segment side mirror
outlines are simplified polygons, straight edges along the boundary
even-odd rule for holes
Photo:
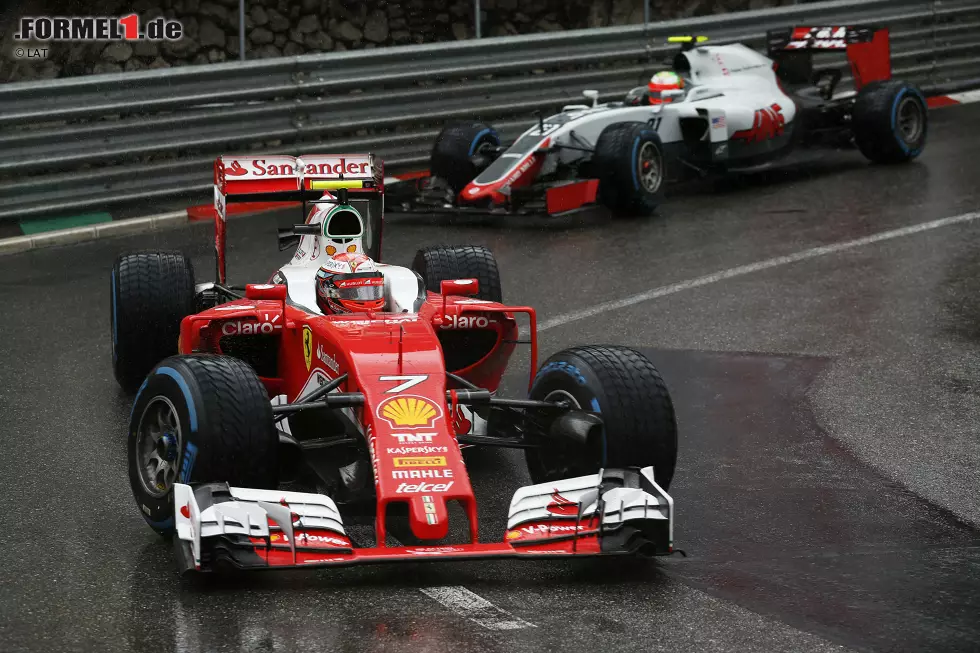
[[[478,279],[472,279],[443,280],[440,285],[440,292],[444,297],[449,295],[466,296],[472,296],[478,294],[479,290]]]
[[[284,284],[247,284],[245,295],[247,299],[285,301],[287,294],[287,286]]]
[[[278,228],[278,243],[279,251],[283,251],[292,247],[298,246],[302,235],[320,235],[321,224],[301,224],[285,228]]]
[[[592,106],[595,107],[598,105],[599,90],[584,90],[582,94],[586,98],[592,101]]]

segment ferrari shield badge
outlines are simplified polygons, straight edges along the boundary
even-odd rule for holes
[[[307,370],[309,371],[311,367],[313,350],[312,349],[312,330],[308,325],[304,325],[303,330],[303,346],[304,358]]]

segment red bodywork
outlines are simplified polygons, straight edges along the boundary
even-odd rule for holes
[[[889,30],[885,29],[857,26],[822,26],[820,27],[793,27],[781,36],[778,29],[770,33],[770,55],[778,60],[778,51],[796,52],[807,51],[846,51],[854,81],[855,91],[874,81],[883,81],[891,78],[890,44]]]
[[[377,541],[383,549],[386,531],[384,517],[389,502],[406,502],[409,507],[409,522],[414,534],[421,540],[444,539],[448,530],[447,501],[458,501],[468,516],[472,542],[477,540],[477,508],[455,433],[461,415],[446,397],[446,368],[438,331],[478,327],[497,333],[497,343],[486,356],[465,368],[451,371],[481,387],[495,392],[516,345],[518,326],[515,314],[528,314],[532,335],[537,330],[534,309],[527,307],[510,307],[492,303],[472,303],[464,296],[442,296],[432,292],[417,315],[386,313],[321,316],[307,313],[285,301],[285,285],[247,285],[246,298],[224,304],[182,320],[179,353],[209,352],[222,353],[222,339],[231,336],[277,337],[277,375],[261,377],[270,397],[285,395],[290,403],[312,388],[346,373],[350,376],[338,391],[364,393],[366,403],[352,416],[362,427],[370,449],[377,493]],[[536,341],[532,336],[531,369],[536,369]]]
[[[270,201],[285,206],[292,203],[285,199],[258,196],[313,190],[322,187],[326,195],[328,187],[315,185],[321,182],[344,182],[344,172],[334,172],[338,167],[361,186],[346,188],[355,197],[359,194],[384,194],[384,164],[378,161],[376,169],[372,167],[373,159],[371,156],[343,154],[329,156],[313,155],[301,160],[290,156],[274,155],[237,159],[220,157],[214,163],[214,190],[215,249],[218,284],[226,284],[226,267],[225,246],[227,206],[226,197],[230,195],[253,196],[252,206],[261,203],[267,207]],[[381,227],[378,223],[378,241],[368,254],[380,262],[380,243]],[[297,171],[297,165],[304,167],[304,171]]]
[[[270,538],[251,538],[255,554],[268,566],[332,565],[443,557],[470,558],[601,553],[597,518],[579,519],[556,497],[554,519],[521,523],[497,543],[479,543],[477,505],[456,435],[470,432],[471,423],[446,387],[447,371],[495,394],[519,339],[518,314],[528,315],[530,338],[530,388],[537,365],[536,314],[531,307],[506,305],[471,298],[478,290],[477,279],[442,281],[440,293],[429,292],[417,313],[377,313],[322,315],[308,312],[287,300],[287,286],[273,283],[246,285],[244,297],[182,319],[178,349],[182,355],[203,352],[234,355],[234,345],[252,337],[267,352],[274,352],[273,364],[254,366],[271,399],[284,396],[289,404],[345,373],[347,378],[334,392],[363,394],[364,405],[341,409],[364,434],[373,470],[376,500],[376,548],[354,548],[348,538],[332,530],[291,528],[270,521]],[[215,238],[219,283],[225,282],[225,202],[295,201],[294,193],[324,188],[316,180],[334,182],[330,188],[379,196],[383,191],[381,174],[361,179],[358,187],[347,189],[344,175],[320,174],[308,166],[350,166],[349,161],[374,161],[354,154],[328,157],[267,157],[263,159],[219,159],[215,166]],[[433,546],[386,547],[386,508],[395,502],[407,503],[410,529],[419,540],[433,542]],[[481,332],[486,348],[467,348],[466,365],[447,370],[447,351],[454,331]],[[449,502],[458,502],[468,520],[469,543],[442,544],[449,531]],[[572,184],[565,191],[594,198],[595,183]],[[376,234],[374,258],[380,257],[380,233]]]

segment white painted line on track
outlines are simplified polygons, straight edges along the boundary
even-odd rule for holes
[[[137,218],[118,220],[85,226],[42,232],[36,234],[0,239],[0,255],[18,253],[44,247],[72,244],[114,236],[133,235],[156,230],[187,222],[186,209]]]
[[[956,224],[969,222],[980,218],[980,212],[973,212],[949,217],[892,230],[853,240],[807,249],[794,253],[736,267],[703,276],[656,288],[619,299],[600,303],[586,309],[565,313],[544,321],[538,325],[538,333],[604,313],[624,308],[648,301],[733,278],[798,262],[844,251],[876,243],[932,230]]]
[[[420,589],[420,591],[454,612],[490,630],[513,630],[537,626],[515,617],[476,594],[462,586],[438,586]]]
[[[433,599],[454,612],[490,630],[515,630],[537,626],[518,618],[491,603],[482,597],[462,586],[434,586],[426,588],[420,588],[420,592]],[[389,539],[397,546],[404,546],[397,538],[389,535]]]

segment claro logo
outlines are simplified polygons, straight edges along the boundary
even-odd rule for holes
[[[270,321],[261,322],[254,320],[236,320],[223,323],[221,327],[221,332],[223,336],[242,335],[269,335],[282,328],[280,324],[275,324],[281,316],[277,315]]]
[[[442,329],[451,330],[458,329],[487,328],[494,322],[485,316],[479,315],[475,316],[457,315],[453,315],[439,327]]]

